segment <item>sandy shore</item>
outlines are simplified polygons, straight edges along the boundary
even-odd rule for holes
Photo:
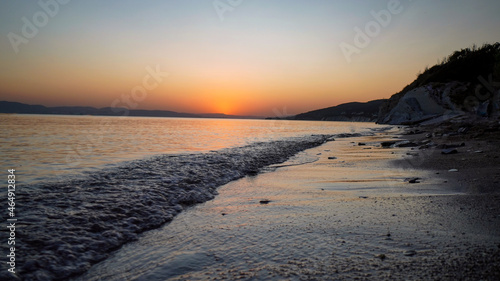
[[[434,125],[406,128],[401,137],[415,143],[428,142],[432,144],[430,148],[414,147],[412,153],[420,154],[412,160],[408,161],[406,167],[431,170],[444,175],[454,184],[470,194],[500,193],[500,126],[498,122],[484,122],[468,123],[464,120],[459,119],[454,122],[450,122],[439,125]],[[445,147],[457,152],[450,154],[442,154]],[[448,173],[449,169],[455,169],[459,172]],[[397,165],[406,165],[401,160]]]
[[[267,172],[232,182],[220,188],[218,196],[213,200],[184,211],[165,227],[142,234],[139,241],[128,244],[77,280],[235,280],[340,280],[344,279],[393,280],[499,280],[500,273],[500,194],[496,192],[494,181],[498,179],[499,165],[487,165],[481,157],[489,160],[487,144],[479,154],[474,140],[461,149],[471,146],[471,157],[465,157],[467,151],[451,155],[441,155],[439,148],[381,148],[380,142],[397,140],[407,136],[399,136],[400,130],[393,130],[368,137],[339,139],[301,153],[298,158],[319,159],[313,163],[270,168]],[[426,138],[425,133],[408,136],[415,141]],[[497,173],[486,178],[485,171]],[[495,144],[484,140],[492,150]],[[418,178],[414,184],[407,182],[413,178]],[[457,168],[460,172],[447,172]]]

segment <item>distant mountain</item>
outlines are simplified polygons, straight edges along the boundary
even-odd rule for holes
[[[139,109],[130,110],[126,108],[114,108],[110,107],[100,108],[74,106],[52,107],[47,107],[40,105],[32,105],[15,102],[4,101],[0,101],[0,113],[34,114],[74,115],[85,115],[108,116],[118,116],[167,117],[192,118],[220,118],[243,119],[262,119],[261,117],[251,116],[247,116],[227,115],[220,113],[192,114],[190,113],[180,113],[172,111],[160,110],[143,110]]]
[[[418,75],[417,79],[407,86],[400,92],[395,94],[381,106],[377,122],[392,124],[414,124],[438,118],[450,118],[454,116],[466,114],[478,115],[482,117],[498,116],[500,112],[499,92],[500,86],[500,43],[486,44],[479,48],[475,46],[456,51],[441,62],[435,65]]]
[[[374,100],[365,103],[355,102],[347,103],[336,106],[326,108],[312,111],[284,118],[268,118],[271,119],[303,120],[332,121],[343,121],[366,122],[374,122],[376,121],[380,106],[387,100]]]

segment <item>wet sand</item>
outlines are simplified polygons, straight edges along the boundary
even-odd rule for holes
[[[126,245],[106,260],[92,267],[88,273],[76,280],[264,280],[340,280],[344,279],[399,280],[443,279],[448,280],[499,280],[500,273],[500,194],[493,192],[472,192],[458,174],[448,174],[447,169],[440,167],[440,171],[425,169],[436,153],[415,155],[409,148],[381,148],[380,142],[394,139],[400,131],[393,130],[369,137],[340,139],[306,151],[297,156],[309,159],[316,157],[317,161],[303,165],[269,168],[266,172],[229,183],[219,189],[219,195],[213,200],[191,208],[177,216],[171,223],[159,229],[142,234],[138,241]],[[407,179],[419,177],[419,183],[410,184]]]

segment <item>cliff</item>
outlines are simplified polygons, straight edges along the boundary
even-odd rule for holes
[[[476,115],[484,117],[495,117],[499,115],[500,63],[500,42],[491,45],[487,44],[480,48],[467,48],[455,52],[438,64],[420,74],[417,79],[382,104],[378,116],[377,123],[388,124],[414,124],[433,119],[445,119],[460,115]]]

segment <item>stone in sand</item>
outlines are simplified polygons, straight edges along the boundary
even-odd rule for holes
[[[454,149],[443,149],[441,152],[441,154],[447,155],[451,154],[455,154],[458,153],[458,150]]]
[[[415,147],[419,145],[413,142],[402,142],[404,143],[400,143],[395,146],[402,148],[411,147]]]
[[[408,180],[408,182],[413,184],[416,183],[420,183],[419,178],[412,178]]]
[[[396,143],[395,141],[384,141],[386,142],[382,142],[381,145],[381,146],[385,148],[390,147]]]
[[[437,146],[437,148],[446,149],[448,149],[460,147],[464,147],[466,144],[462,142],[463,143],[457,144],[442,144]]]
[[[418,253],[414,250],[407,250],[409,251],[405,251],[404,254],[406,256],[413,256],[417,254]]]
[[[265,199],[261,200],[258,202],[261,204],[267,204],[271,202],[271,200]]]

